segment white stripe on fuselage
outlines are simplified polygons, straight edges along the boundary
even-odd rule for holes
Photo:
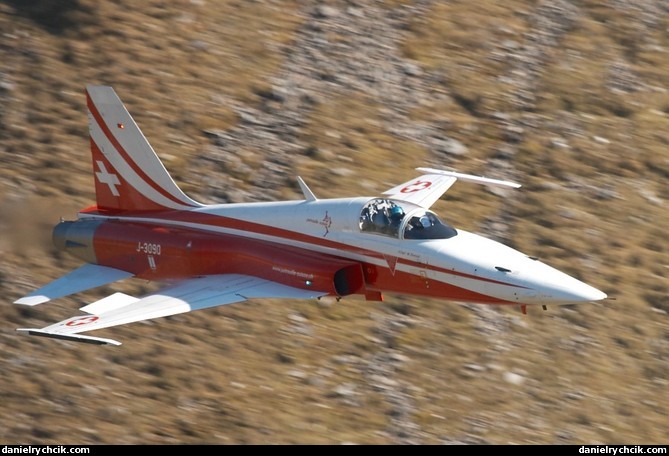
[[[367,263],[390,270],[390,266],[385,259],[351,251],[328,247],[313,243],[250,231],[224,227],[207,224],[166,219],[160,218],[115,216],[109,217],[96,214],[83,214],[79,217],[115,220],[121,220],[166,225],[214,233],[219,233],[239,236],[247,238],[261,240],[304,249],[308,251],[321,253]],[[471,278],[445,272],[429,269],[429,280],[434,280],[482,294],[489,295],[488,284],[485,277],[477,278]],[[398,262],[394,270],[418,276],[427,269],[426,268]],[[358,247],[338,239],[332,241],[354,248]],[[388,255],[397,256],[397,252],[379,252],[380,255]],[[518,289],[512,284],[505,285],[498,282],[497,286],[505,286],[511,289]],[[253,221],[257,224],[272,228],[276,227]],[[431,266],[443,267],[443,265],[433,264]],[[215,214],[206,213],[215,218]],[[370,251],[368,247],[364,249]]]
[[[118,220],[166,225],[208,232],[234,235],[247,238],[278,243],[285,245],[297,247],[310,251],[348,258],[375,264],[379,266],[387,266],[386,262],[382,259],[355,253],[351,251],[344,251],[339,249],[322,246],[317,244],[300,241],[293,239],[244,230],[200,223],[180,221],[161,218],[140,217],[118,216],[120,215],[109,216],[81,213],[80,218],[102,219],[118,221]],[[255,222],[251,222],[259,225],[263,225],[271,228],[275,227]],[[344,244],[348,246],[355,247],[348,244]]]

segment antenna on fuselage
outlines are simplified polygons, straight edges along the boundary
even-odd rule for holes
[[[297,180],[300,187],[304,195],[306,201],[315,201],[318,199],[317,198],[300,176],[297,176]]]

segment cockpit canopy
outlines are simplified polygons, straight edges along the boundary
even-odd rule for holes
[[[379,198],[370,201],[364,206],[360,216],[360,230],[363,232],[386,235],[402,239],[446,239],[457,235],[457,231],[452,227],[442,222],[434,212],[412,205],[388,199]]]

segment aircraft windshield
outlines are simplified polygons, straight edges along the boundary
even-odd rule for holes
[[[457,235],[457,231],[452,227],[442,222],[435,213],[428,211],[420,211],[417,213],[412,213],[404,229],[404,239],[446,239]]]
[[[404,239],[446,239],[454,236],[458,233],[454,228],[442,222],[435,213],[411,205],[404,207],[395,201],[387,199],[375,199],[366,204],[363,208],[360,218],[360,231],[385,235],[399,238],[401,232]]]

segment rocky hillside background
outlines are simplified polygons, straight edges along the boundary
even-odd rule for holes
[[[551,443],[667,444],[669,381],[669,202],[669,6],[663,0],[533,1],[342,0],[174,1],[6,0],[0,4],[0,284],[4,302],[0,309],[0,443],[170,443]],[[295,176],[301,175],[319,197],[373,195],[416,175],[416,166],[432,166],[520,181],[521,190],[497,192],[459,183],[434,208],[451,224],[505,242],[607,292],[615,300],[522,313],[518,310],[389,296],[382,304],[347,298],[331,306],[295,301],[257,301],[100,331],[125,343],[120,347],[100,347],[18,336],[15,327],[40,327],[72,315],[82,305],[119,289],[140,294],[154,285],[132,281],[32,308],[11,305],[16,298],[78,266],[79,262],[54,250],[50,242],[51,226],[94,201],[83,89],[86,84],[112,84],[178,183],[192,198],[211,203],[300,198]]]

